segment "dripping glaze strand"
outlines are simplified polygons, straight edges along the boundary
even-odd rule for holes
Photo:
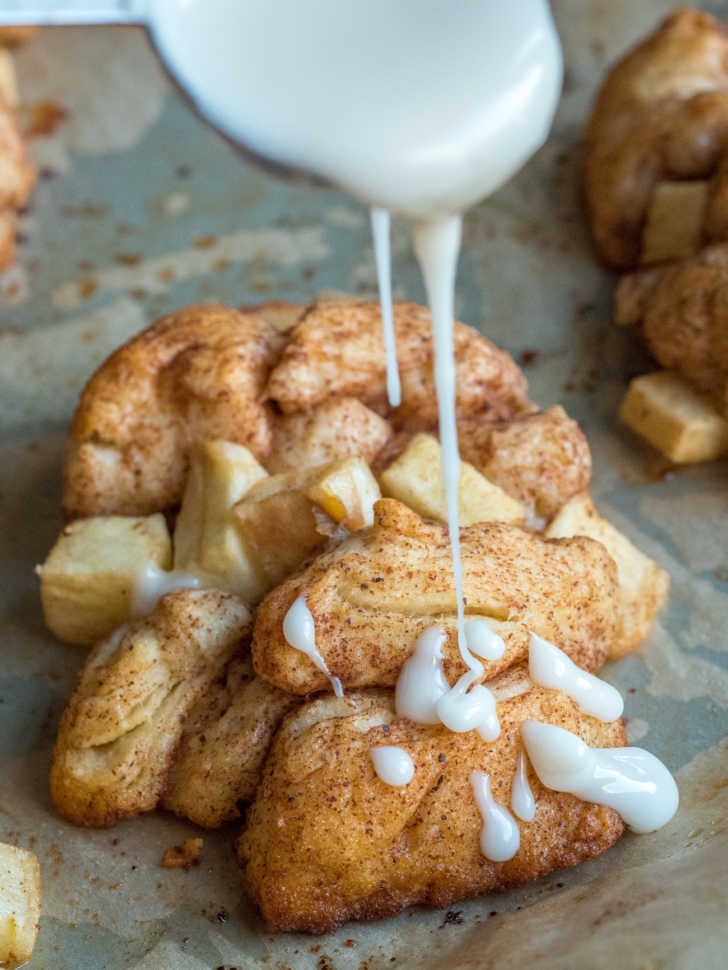
[[[326,663],[316,646],[315,629],[314,619],[307,605],[305,595],[297,598],[287,612],[283,622],[283,634],[289,645],[307,655],[318,669],[329,679],[335,696],[343,698],[343,689],[339,677],[332,676]]]

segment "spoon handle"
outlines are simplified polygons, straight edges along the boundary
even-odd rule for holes
[[[4,0],[0,7],[0,25],[32,25],[117,24],[131,23],[140,24],[145,22],[148,4],[145,0]]]

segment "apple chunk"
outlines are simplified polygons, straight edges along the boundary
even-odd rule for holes
[[[207,581],[224,591],[238,595],[252,603],[262,596],[264,583],[255,562],[242,540],[232,512],[233,507],[259,480],[268,478],[265,470],[245,446],[221,440],[206,440],[193,452],[182,502],[174,534],[174,569],[205,575]]]
[[[171,567],[171,543],[164,516],[158,514],[146,517],[130,517],[114,516],[79,519],[64,528],[44,563],[36,569],[41,581],[41,598],[46,624],[64,642],[90,646],[130,618],[132,610],[132,601],[141,569],[149,565],[165,571]]]
[[[311,555],[323,548],[339,527],[352,531],[373,524],[373,505],[381,496],[379,487],[366,462],[360,458],[345,458],[313,469],[271,476],[257,483],[233,509],[242,542],[263,575],[268,589],[280,583]]]
[[[441,445],[432,435],[422,433],[414,436],[404,451],[380,476],[382,488],[385,495],[399,500],[423,517],[443,522],[447,521],[446,495],[441,473]],[[525,518],[525,506],[488,479],[467,462],[461,462],[459,492],[460,526],[464,527],[479,522],[496,521],[522,525]]]

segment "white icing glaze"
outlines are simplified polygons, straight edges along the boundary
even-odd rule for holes
[[[606,722],[614,721],[621,716],[624,704],[622,697],[614,687],[580,668],[559,648],[531,632],[529,654],[529,674],[532,681],[544,687],[560,690],[574,699],[583,712]]]
[[[133,616],[143,616],[152,612],[160,598],[167,593],[189,588],[199,588],[201,584],[200,577],[177,570],[168,571],[161,569],[153,563],[147,563],[137,576],[131,599],[131,610]]]
[[[481,850],[484,856],[495,863],[510,860],[520,848],[520,834],[518,826],[507,808],[494,801],[491,791],[490,779],[487,774],[474,770],[471,775],[471,783],[477,804],[484,822],[480,837]]]
[[[465,623],[465,637],[468,648],[472,653],[485,660],[493,660],[500,659],[505,651],[505,644],[502,638],[494,632],[486,621],[477,619],[467,619]]]
[[[343,697],[343,689],[339,677],[332,676],[326,663],[316,646],[314,619],[307,605],[305,595],[297,597],[287,612],[283,622],[283,633],[286,640],[291,646],[307,655],[317,668],[327,676],[331,684],[334,694],[338,697]]]
[[[610,806],[617,810],[629,827],[637,833],[651,832],[664,826],[678,810],[679,794],[675,781],[667,769],[655,756],[639,747],[592,749],[577,736],[555,725],[529,721],[522,725],[522,737],[533,768],[543,784],[551,789],[570,793],[587,801]]]
[[[523,821],[530,822],[535,818],[536,804],[527,778],[525,753],[521,752],[515,774],[511,796],[511,807],[515,815]]]
[[[561,87],[561,55],[547,0],[518,0],[517,4],[461,0],[456,4],[431,2],[407,3],[373,0],[357,5],[330,0],[307,3],[304,17],[296,0],[184,0],[149,0],[148,15],[153,38],[169,65],[203,111],[222,128],[257,153],[282,164],[296,166],[331,181],[370,205],[415,218],[450,214],[487,196],[512,176],[545,139]]]
[[[445,640],[445,633],[439,627],[430,627],[424,631],[418,639],[413,652],[401,669],[396,685],[395,696],[395,707],[396,713],[418,723],[435,724],[439,722],[437,707],[438,701],[450,688],[443,672],[442,653],[442,646]]]
[[[393,317],[391,280],[390,231],[390,215],[385,209],[371,209],[371,219],[383,330],[387,367],[387,391],[389,404],[393,407],[398,407],[401,402],[401,391],[396,352],[396,341]]]
[[[439,719],[449,730],[458,733],[476,730],[486,742],[495,740],[500,735],[500,726],[496,712],[496,705],[493,693],[480,683],[471,686],[474,678],[472,672],[466,672],[439,700],[436,708]]]
[[[500,730],[493,693],[484,686],[473,683],[482,673],[482,665],[473,658],[476,667],[462,675],[454,686],[450,687],[443,671],[442,646],[445,640],[445,632],[437,627],[429,627],[419,637],[413,653],[403,666],[397,681],[395,693],[395,707],[397,714],[419,723],[430,724],[442,723],[450,730],[460,733],[477,729],[485,740],[491,741],[498,737]]]
[[[455,387],[456,377],[453,337],[454,315],[454,283],[460,242],[462,221],[460,216],[453,216],[441,222],[428,222],[418,225],[414,232],[414,245],[424,280],[432,317],[435,386],[437,394],[441,451],[441,472],[446,494],[447,520],[452,556],[457,608],[458,642],[462,658],[471,671],[477,663],[469,652],[465,636],[459,528],[459,493],[460,461],[457,436]]]
[[[392,746],[381,746],[371,749],[371,756],[375,771],[379,778],[387,784],[396,787],[407,785],[411,781],[414,774],[414,764],[410,755],[400,747]]]

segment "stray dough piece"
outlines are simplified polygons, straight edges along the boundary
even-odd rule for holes
[[[525,884],[555,869],[574,865],[605,852],[622,834],[623,822],[615,810],[544,788],[531,769],[528,778],[537,804],[534,821],[520,824],[520,848],[511,860],[497,864],[483,857],[480,846],[481,819],[469,779],[474,768],[489,775],[496,800],[507,808],[521,747],[520,725],[530,719],[556,724],[576,734],[593,747],[623,746],[627,740],[621,720],[606,724],[583,714],[566,695],[531,685],[522,668],[519,688],[512,673],[492,683],[502,732],[494,743],[485,743],[476,732],[454,733],[441,726],[426,727],[396,716],[390,691],[368,691],[337,699],[330,696],[308,704],[286,718],[273,744],[261,785],[238,844],[246,888],[261,911],[269,931],[329,932],[346,920],[383,918],[417,902],[445,908],[460,899]],[[371,758],[372,747],[395,744],[407,751],[416,766],[412,781],[404,787],[390,787],[376,776]]]
[[[623,269],[639,264],[644,225],[656,185],[665,180],[706,179],[715,173],[722,159],[728,137],[728,34],[722,22],[708,14],[685,8],[676,10],[650,35],[629,52],[609,71],[599,92],[585,135],[584,158],[585,197],[592,233],[600,254],[606,262]]]
[[[575,494],[588,487],[591,476],[591,456],[587,441],[577,423],[569,417],[561,406],[554,406],[545,411],[522,416],[508,422],[494,424],[478,416],[466,417],[459,422],[458,429],[462,457],[473,465],[490,481],[518,500],[536,516],[549,520]]]
[[[257,674],[289,693],[304,694],[328,688],[329,682],[306,655],[290,646],[283,635],[283,619],[296,598],[304,595],[315,622],[316,646],[333,676],[340,677],[344,688],[394,684],[420,633],[436,623],[447,636],[443,649],[445,673],[452,683],[465,669],[457,648],[456,605],[448,531],[443,526],[427,523],[394,499],[383,499],[375,505],[376,522],[372,528],[360,531],[313,561],[309,567],[273,590],[258,608],[251,651]],[[614,642],[616,605],[616,567],[603,545],[584,537],[546,541],[516,527],[498,523],[477,524],[460,530],[464,588],[467,616],[484,618],[504,640],[506,649],[502,659],[484,662],[486,680],[527,656],[530,630],[556,644],[587,670],[600,668]]]
[[[206,828],[215,828],[240,816],[239,802],[252,801],[259,782],[263,764],[273,738],[283,716],[300,703],[300,698],[288,695],[255,676],[249,656],[238,656],[231,661],[224,676],[210,687],[189,715],[184,732],[175,756],[162,806]]]
[[[120,819],[153,809],[161,797],[187,715],[220,675],[250,628],[250,614],[241,600],[215,590],[170,593],[161,598],[153,613],[101,642],[91,653],[81,673],[80,682],[61,719],[51,774],[51,796],[60,813],[75,824],[91,827],[109,827]]]
[[[149,564],[168,571],[172,563],[171,543],[164,516],[158,514],[146,517],[96,517],[73,522],[64,528],[44,563],[36,569],[41,582],[41,598],[46,624],[61,641],[90,646],[109,634],[130,618],[135,585],[141,572]]]
[[[202,440],[219,438],[246,446],[262,462],[270,450],[272,439],[272,408],[263,399],[269,369],[277,359],[287,338],[266,315],[265,303],[255,312],[242,313],[216,304],[189,306],[167,315],[120,347],[94,374],[85,387],[72,424],[64,471],[64,510],[70,518],[102,514],[146,514],[168,508],[181,501],[190,453]]]
[[[201,855],[204,841],[201,837],[186,839],[181,845],[172,846],[166,849],[162,857],[160,864],[162,868],[182,868],[186,870],[192,867],[200,864]]]
[[[677,463],[691,463],[712,460],[728,452],[728,421],[719,414],[709,396],[696,391],[678,375],[667,371],[661,371],[639,377],[632,381],[620,408],[620,419],[669,459]]]
[[[579,535],[588,536],[602,543],[615,561],[618,575],[618,617],[616,634],[609,657],[617,658],[630,651],[638,648],[648,637],[655,617],[666,603],[669,589],[669,575],[651,559],[636,548],[629,539],[599,515],[588,493],[583,493],[574,497],[562,508],[545,533],[547,539]]]
[[[391,424],[354,397],[325,400],[308,411],[283,415],[276,419],[273,430],[273,445],[265,466],[272,474],[295,471],[324,464],[355,455],[370,464],[392,436]]]
[[[649,264],[688,257],[697,251],[700,247],[708,197],[708,181],[701,180],[683,182],[667,181],[658,183],[652,196],[643,235],[641,263]]]
[[[331,397],[355,397],[379,413],[390,417],[395,425],[409,424],[411,430],[430,430],[437,422],[430,315],[426,308],[410,303],[394,303],[394,318],[403,400],[401,407],[391,411],[386,398],[386,362],[379,302],[357,303],[347,302],[322,302],[311,307],[295,329],[278,365],[272,370],[266,392],[287,413],[303,411]],[[510,417],[529,407],[525,377],[511,358],[471,328],[455,322],[454,347],[457,368],[456,401],[459,414],[487,411],[496,417]]]
[[[425,518],[447,522],[446,496],[441,471],[441,446],[434,436],[421,432],[411,440],[401,455],[381,474],[380,479],[385,494],[402,502]],[[525,517],[524,506],[490,481],[467,462],[461,462],[459,488],[459,520],[462,528],[478,522],[497,521],[522,525]]]
[[[21,967],[30,959],[38,933],[41,908],[41,894],[40,869],[37,857],[33,852],[0,842],[0,967],[11,970]]]

